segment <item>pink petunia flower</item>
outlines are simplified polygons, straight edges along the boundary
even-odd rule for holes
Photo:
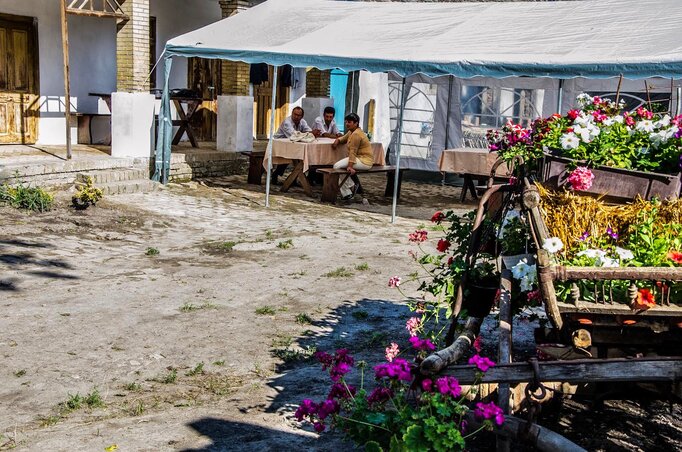
[[[579,191],[584,191],[589,189],[592,185],[595,177],[591,170],[586,167],[580,166],[572,171],[567,180],[567,181],[571,186],[572,189]]]

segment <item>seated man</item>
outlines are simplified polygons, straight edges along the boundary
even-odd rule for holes
[[[292,111],[291,116],[285,118],[274,135],[274,138],[288,138],[295,132],[311,132],[312,130],[303,118],[304,114],[304,110],[300,107],[296,106]],[[278,177],[282,176],[288,165],[289,164],[281,164],[276,166],[271,176],[271,184],[276,185],[278,184]]]
[[[313,133],[316,137],[337,138],[342,136],[334,120],[335,110],[332,106],[326,106],[323,112],[323,116],[316,118],[313,127]]]
[[[340,144],[347,143],[349,156],[335,163],[333,168],[338,169],[346,168],[351,176],[355,176],[356,169],[366,170],[372,168],[374,161],[374,157],[370,142],[366,134],[359,127],[359,115],[352,113],[345,117],[344,125],[345,123],[346,134],[341,137],[336,139],[332,145],[334,149]],[[359,184],[348,177],[340,188],[342,199],[351,199],[358,190]]]

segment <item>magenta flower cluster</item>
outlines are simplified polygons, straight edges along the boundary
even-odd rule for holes
[[[431,379],[424,379],[421,384],[422,390],[426,392],[437,392],[443,395],[448,395],[456,398],[460,396],[462,392],[462,388],[459,384],[457,378],[446,376],[437,379],[434,383]]]
[[[486,404],[480,402],[476,404],[476,408],[474,412],[475,416],[481,419],[492,419],[498,425],[502,425],[505,421],[503,410],[497,406],[494,402],[490,402]]]
[[[341,377],[351,371],[354,361],[353,357],[349,353],[347,349],[338,349],[334,355],[324,352],[317,352],[314,356],[322,365],[323,370],[328,370],[332,381],[338,382]]]
[[[307,417],[313,425],[314,429],[319,433],[323,432],[326,428],[324,421],[327,417],[340,411],[340,405],[336,400],[328,399],[318,404],[309,399],[305,399],[298,408],[295,413],[296,420],[301,421]]]
[[[395,358],[392,362],[380,364],[374,367],[375,375],[376,379],[386,378],[407,381],[412,381],[412,375],[410,365],[407,361],[401,358]]]
[[[435,350],[435,345],[428,339],[421,339],[416,336],[411,336],[409,341],[413,348],[420,351],[431,351]]]
[[[367,401],[369,404],[374,406],[383,404],[392,398],[394,394],[390,388],[380,386],[375,388],[370,394],[367,399]]]
[[[469,359],[468,363],[475,366],[484,373],[490,368],[495,366],[495,363],[487,357],[483,357],[479,355],[474,355]]]

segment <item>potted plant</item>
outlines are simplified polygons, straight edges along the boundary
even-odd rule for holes
[[[499,290],[500,280],[500,274],[495,263],[490,256],[483,256],[469,272],[466,289],[467,291],[464,300],[464,307],[470,316],[475,317],[484,317],[489,313],[495,301]]]
[[[518,156],[523,157],[530,169],[538,170],[541,180],[547,185],[555,188],[564,187],[582,193],[609,197],[621,201],[641,196],[645,199],[675,197],[680,195],[681,179],[680,167],[682,154],[682,115],[673,116],[654,112],[641,106],[632,112],[622,112],[624,104],[582,94],[577,97],[579,108],[571,110],[564,115],[555,114],[547,118],[536,120],[529,129],[509,122],[500,131],[489,131],[488,136],[491,150],[497,151],[504,160],[510,161]]]

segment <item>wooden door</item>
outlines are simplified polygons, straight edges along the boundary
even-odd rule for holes
[[[220,95],[221,81],[221,60],[196,58],[190,58],[188,64],[188,86],[201,94],[202,102],[192,119],[192,126],[196,137],[198,141],[216,141],[217,131],[217,96]]]
[[[33,18],[0,14],[0,143],[13,143],[32,144],[37,141],[37,119],[39,115],[38,76],[38,54],[36,30]]]
[[[273,68],[269,66],[269,77],[267,81],[259,85],[254,86],[254,127],[257,139],[267,139],[269,136],[270,120],[270,114],[272,99],[272,88]],[[279,125],[287,116],[289,107],[289,88],[281,86],[278,81],[275,117],[275,131]]]

